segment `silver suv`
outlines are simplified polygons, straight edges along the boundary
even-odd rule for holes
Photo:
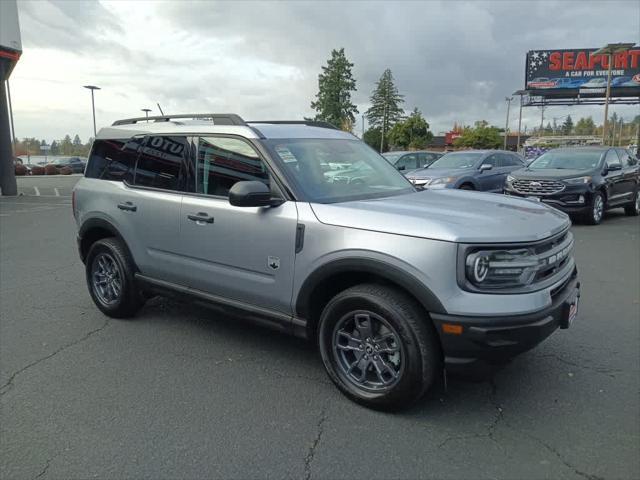
[[[316,342],[329,377],[348,397],[367,406],[384,409],[403,407],[421,397],[442,372],[504,362],[539,343],[559,327],[566,329],[576,315],[579,292],[569,218],[563,213],[541,203],[494,194],[447,190],[419,191],[382,157],[352,135],[318,122],[246,122],[236,115],[209,114],[124,119],[98,132],[84,176],[74,188],[73,208],[78,227],[78,244],[91,296],[99,309],[110,317],[132,317],[152,294],[180,294],[221,307],[226,311]],[[350,171],[348,178],[335,172]]]

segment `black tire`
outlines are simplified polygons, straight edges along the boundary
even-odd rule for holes
[[[637,189],[634,194],[632,202],[624,207],[625,214],[628,216],[640,216],[640,189]]]
[[[95,242],[90,248],[86,260],[86,279],[90,294],[97,307],[107,316],[115,318],[123,318],[132,317],[141,308],[145,301],[135,282],[135,265],[127,249],[121,241],[116,238],[105,238]],[[101,262],[108,264],[110,269],[101,269]],[[104,274],[107,270],[114,273]],[[107,287],[102,286],[106,281]]]
[[[606,209],[606,202],[604,197],[601,192],[596,191],[592,196],[591,203],[588,211],[584,214],[582,218],[584,223],[591,225],[596,225],[600,224],[604,216],[604,212]],[[600,204],[602,208],[598,209],[598,204]],[[596,212],[599,210],[599,213]]]
[[[464,184],[460,186],[459,189],[464,190],[475,190],[475,188],[470,184]]]
[[[437,334],[427,315],[413,298],[396,288],[370,284],[362,284],[350,288],[338,294],[325,306],[320,319],[318,330],[318,345],[325,368],[330,378],[345,395],[356,402],[371,408],[386,410],[392,410],[407,407],[423,396],[441,372],[442,366],[442,356]],[[373,332],[370,342],[358,331],[346,336],[341,326],[359,323],[374,330],[377,324],[379,330]],[[359,383],[354,377],[356,371],[366,378]],[[381,376],[379,365],[387,367]],[[383,378],[386,374],[389,383],[385,384]],[[344,339],[348,345],[339,345]],[[395,350],[393,355],[384,351]],[[357,369],[350,373],[356,363]],[[365,368],[359,369],[362,361]],[[376,381],[382,385],[371,385]],[[348,361],[347,354],[354,362]],[[368,352],[370,360],[366,360]]]

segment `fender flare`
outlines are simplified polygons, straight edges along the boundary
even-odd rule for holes
[[[82,240],[91,229],[101,229],[106,230],[113,234],[113,236],[118,238],[124,245],[127,250],[131,253],[127,244],[115,226],[107,220],[100,218],[90,218],[82,224],[78,232],[78,246],[81,259],[84,263],[87,252],[83,252],[82,245]]]
[[[388,280],[404,289],[414,297],[428,312],[439,313],[446,313],[445,309],[434,293],[414,276],[389,263],[379,260],[363,258],[346,258],[331,261],[317,268],[306,278],[298,292],[295,303],[295,311],[298,316],[305,319],[310,319],[311,295],[315,288],[323,282],[334,275],[353,272],[362,273],[370,273]]]

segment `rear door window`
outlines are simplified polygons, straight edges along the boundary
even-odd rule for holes
[[[188,176],[190,146],[186,137],[178,136],[148,136],[144,142],[137,160],[133,185],[175,191],[189,191]]]
[[[396,164],[396,168],[400,169],[400,167],[404,167],[405,170],[409,170],[419,168],[418,163],[418,159],[416,154],[408,154],[401,157]]]

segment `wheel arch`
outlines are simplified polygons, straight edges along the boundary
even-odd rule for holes
[[[426,313],[446,313],[444,307],[433,292],[413,275],[387,262],[379,260],[356,258],[347,258],[332,261],[319,267],[308,276],[299,290],[295,302],[295,310],[296,316],[306,320],[306,334],[308,338],[315,338],[316,328],[322,309],[331,298],[341,291],[360,283],[378,283],[394,286],[404,291],[413,298],[422,306]]]
[[[84,222],[80,228],[78,235],[78,244],[81,260],[84,262],[91,246],[95,242],[104,238],[114,237],[119,239],[125,247],[131,256],[131,252],[126,242],[113,224],[107,220],[100,218],[91,218]]]

